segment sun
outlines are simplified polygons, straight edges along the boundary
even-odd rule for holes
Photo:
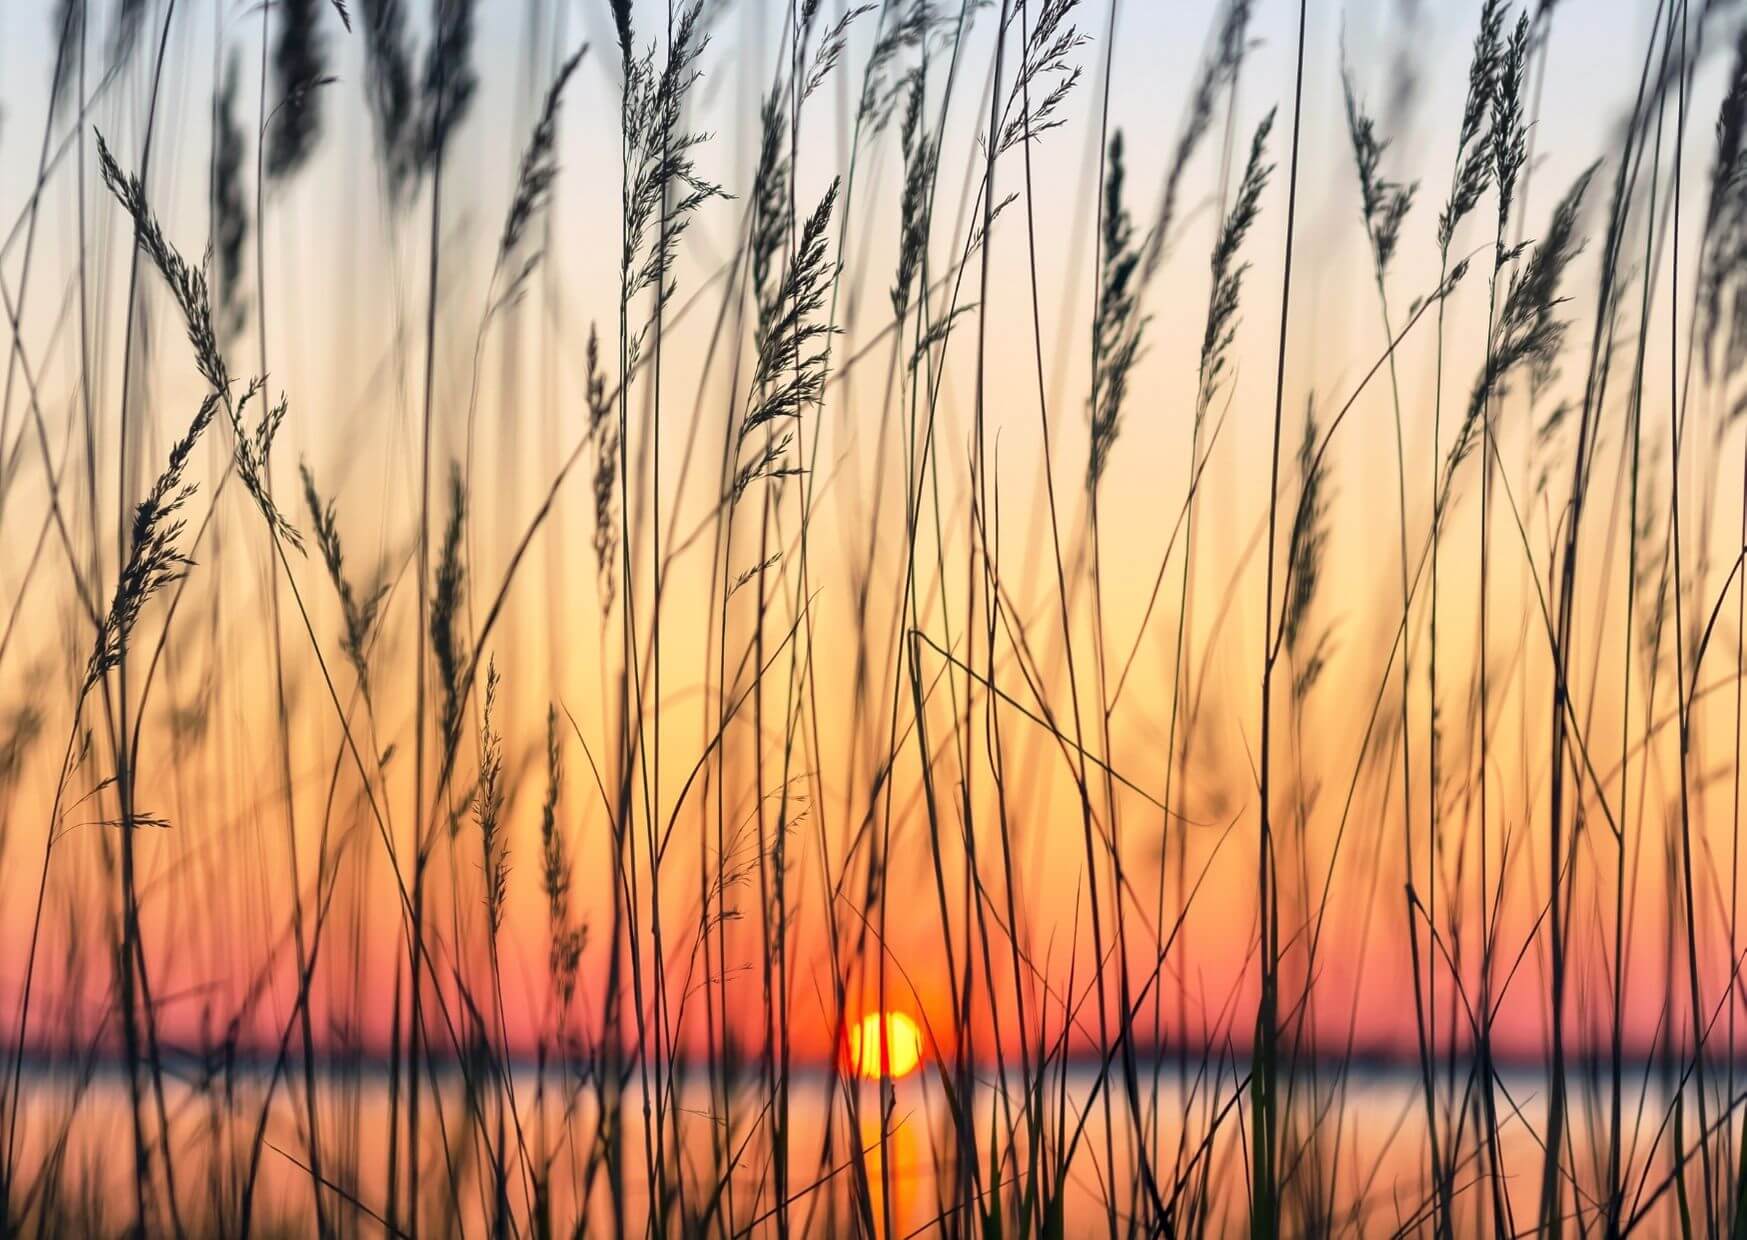
[[[870,1079],[905,1077],[919,1066],[923,1050],[923,1038],[920,1028],[910,1016],[900,1011],[869,1012],[848,1030],[848,1046],[850,1063],[861,1076]]]

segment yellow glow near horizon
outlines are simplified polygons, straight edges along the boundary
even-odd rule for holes
[[[901,1078],[915,1070],[922,1059],[923,1041],[921,1030],[913,1019],[903,1012],[891,1011],[886,1013],[870,1012],[849,1029],[849,1055],[852,1066],[864,1078],[876,1080],[882,1077]]]

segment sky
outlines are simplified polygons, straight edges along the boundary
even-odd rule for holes
[[[1305,6],[1303,115],[1291,106],[1299,11],[1279,0],[1257,4],[1228,149],[1224,116],[1197,158],[1158,283],[1118,452],[1100,494],[1096,571],[1112,663],[1134,651],[1132,688],[1102,754],[1131,783],[1109,816],[1153,869],[1185,835],[1208,892],[1166,974],[1176,1016],[1211,1035],[1252,1001],[1258,655],[1276,366],[1290,477],[1305,409],[1345,416],[1332,463],[1331,533],[1318,628],[1329,633],[1330,668],[1304,718],[1293,719],[1282,770],[1304,824],[1294,862],[1307,926],[1328,919],[1317,1021],[1398,1052],[1411,1034],[1402,996],[1404,824],[1389,763],[1371,763],[1370,713],[1400,616],[1399,495],[1409,525],[1429,526],[1433,468],[1476,372],[1488,303],[1483,274],[1471,274],[1446,311],[1417,319],[1390,372],[1411,414],[1399,442],[1378,368],[1385,337],[1368,266],[1342,98],[1343,63],[1388,144],[1385,167],[1422,187],[1387,283],[1397,331],[1439,280],[1433,220],[1447,184],[1477,5],[1388,0]],[[590,326],[616,352],[619,66],[606,4],[483,5],[476,48],[480,90],[448,166],[433,360],[439,453],[480,478],[469,526],[474,579],[520,572],[492,652],[506,677],[514,882],[520,894],[505,923],[522,1037],[542,1020],[545,908],[536,899],[541,764],[549,705],[565,735],[579,871],[577,903],[598,930],[584,976],[594,991],[607,984],[608,853],[587,763],[609,743],[612,645],[599,624],[586,482],[558,498],[524,571],[515,550],[580,425]],[[1190,85],[1208,46],[1215,5],[1081,5],[1081,75],[1061,126],[1002,158],[995,199],[1012,194],[938,376],[943,561],[920,628],[962,652],[977,409],[993,463],[986,519],[1010,573],[1011,606],[1035,628],[1052,709],[1080,690],[1062,670],[1053,633],[1052,498],[1043,473],[1046,427],[1062,515],[1075,531],[1088,521],[1082,470],[1095,239],[1104,134],[1124,135],[1135,212],[1144,217],[1183,127]],[[335,954],[331,1010],[381,1036],[381,980],[395,952],[391,885],[351,774],[333,774],[337,734],[312,665],[295,678],[291,841],[274,808],[285,781],[275,772],[266,615],[276,580],[232,505],[200,560],[215,567],[178,623],[194,654],[170,660],[166,697],[191,709],[206,702],[209,730],[182,744],[169,706],[153,717],[143,776],[160,789],[166,817],[195,814],[202,828],[164,832],[147,861],[168,973],[190,993],[215,982],[235,1002],[265,972],[283,1009],[286,978],[273,944],[284,925],[289,885],[317,884],[323,823],[344,834],[349,955]],[[329,22],[335,81],[322,88],[327,139],[309,169],[269,192],[259,272],[270,321],[234,345],[288,395],[282,486],[295,488],[294,457],[336,498],[354,564],[389,566],[397,619],[383,656],[406,665],[429,207],[385,208],[361,101],[359,41]],[[896,236],[900,154],[890,133],[861,149],[848,210],[842,366],[818,429],[821,559],[811,643],[827,705],[854,701],[857,629],[902,625],[901,370],[882,335]],[[660,415],[670,445],[720,435],[724,411],[745,391],[734,350],[711,350],[708,293],[724,277],[755,186],[753,116],[773,65],[782,5],[730,4],[712,24],[695,91],[698,162],[733,198],[707,203],[686,235]],[[1563,387],[1531,408],[1524,399],[1500,434],[1526,528],[1499,535],[1497,789],[1505,805],[1469,841],[1505,851],[1513,861],[1501,887],[1503,934],[1534,934],[1545,880],[1545,649],[1534,645],[1558,498],[1535,488],[1534,429],[1584,370],[1573,355]],[[100,360],[85,391],[112,409],[122,385],[128,237],[92,177],[74,175],[87,146],[64,117],[20,333],[53,456],[76,439],[75,272],[90,279],[90,339]],[[1166,565],[1193,473],[1189,423],[1207,304],[1207,252],[1251,135],[1277,106],[1268,158],[1276,165],[1244,254],[1248,264],[1227,382],[1216,401],[1193,583],[1205,600],[1186,630],[1210,707],[1179,815],[1155,805],[1168,779],[1175,570]],[[1571,182],[1600,157],[1587,229],[1599,230],[1618,140],[1657,12],[1650,3],[1559,4],[1544,59],[1534,60],[1531,162],[1511,228],[1532,242]],[[1029,944],[1049,960],[1038,967],[1058,985],[1094,954],[1079,905],[1087,886],[1074,762],[1037,727],[1019,654],[1006,666],[1022,898]],[[174,239],[190,255],[204,249],[213,85],[234,49],[247,101],[255,88],[258,10],[184,2],[168,26],[150,189]],[[33,569],[46,485],[33,438],[19,465],[0,594],[33,600],[17,641],[0,647],[0,703],[42,697],[50,737],[67,728],[79,617],[61,565]],[[54,53],[47,0],[0,6],[0,273],[11,297],[26,283],[26,219]],[[553,67],[588,43],[567,101],[542,266],[521,303],[500,315],[491,256],[527,132]],[[1619,475],[1608,472],[1583,583],[1587,705],[1602,773],[1631,746],[1619,719],[1639,674],[1617,670],[1630,630],[1618,607],[1624,571]],[[705,618],[721,585],[708,554],[688,552],[664,590],[668,754],[696,755],[721,683]],[[940,1019],[945,998],[915,750],[895,765],[893,883],[907,897],[889,950],[914,966],[911,1000]],[[845,709],[819,716],[821,767],[804,775],[824,841],[804,840],[794,860],[797,890],[816,892],[859,823],[872,767],[859,747],[884,739]],[[935,263],[963,247],[984,165],[979,146],[994,22],[973,23],[943,133]],[[144,326],[145,399],[129,463],[106,446],[102,476],[149,475],[200,392],[181,334],[161,296]],[[819,91],[798,140],[794,197],[804,212],[847,165],[850,71],[872,40],[871,16],[853,25],[842,71]],[[1669,899],[1656,868],[1664,824],[1655,805],[1636,809],[1631,975],[1660,998]],[[1467,720],[1477,612],[1472,496],[1453,519],[1443,620],[1455,682],[1439,718]],[[708,799],[692,799],[690,759],[669,758],[654,797],[678,819],[684,810],[686,868],[671,870],[664,899],[697,917],[697,859],[719,861]],[[145,159],[149,56],[92,105],[89,120],[131,169]],[[669,446],[655,490],[670,541],[708,522],[715,496],[689,456]],[[828,1030],[820,909],[804,907],[796,927],[798,1018],[818,1054]],[[6,847],[35,859],[56,774],[46,745],[10,792]],[[105,910],[106,849],[86,826],[55,863],[67,910]],[[1718,18],[1689,103],[1691,134],[1708,140],[1736,17]],[[1290,134],[1299,133],[1291,295],[1284,361],[1279,357]],[[378,752],[409,743],[409,677],[383,689]],[[1146,976],[1164,879],[1146,878],[1128,968]],[[476,916],[477,863],[456,844],[448,909],[459,929]],[[1741,496],[1725,482],[1689,515],[1723,548]],[[1531,1053],[1544,1015],[1529,986],[1503,1017],[1512,1049]],[[738,731],[725,764],[750,810],[760,756],[780,760]],[[1571,296],[1574,346],[1581,351],[1594,313],[1593,267],[1581,263]],[[1470,879],[1419,873],[1446,915],[1478,897]],[[332,636],[337,614],[313,561],[299,566],[317,627]],[[7,865],[0,925],[15,933],[32,868]],[[1605,950],[1585,957],[1584,1028],[1598,1028]],[[1666,794],[1667,733],[1628,773]],[[1709,824],[1707,875],[1729,883],[1727,818]],[[1718,439],[1683,459],[1689,477],[1716,481]],[[1709,148],[1690,156],[1680,191],[1702,201]],[[1464,346],[1439,385],[1434,321]],[[1663,330],[1644,349],[1646,374],[1675,364]],[[1457,249],[1492,252],[1486,206]],[[1608,875],[1613,851],[1585,836],[1586,874]],[[635,9],[639,39],[659,38],[665,20],[649,3]],[[1076,533],[1067,559],[1089,583],[1092,548]],[[757,567],[768,548],[737,545],[729,574]],[[410,813],[405,757],[383,777]],[[1472,785],[1455,776],[1449,812],[1469,815]],[[211,1016],[198,1002],[178,1006],[186,1037]],[[1602,878],[1584,879],[1584,909],[1612,900]],[[1622,422],[1604,431],[1605,472],[1624,444]],[[732,954],[751,971],[750,929],[735,928]],[[25,426],[22,386],[7,397],[11,433]],[[1397,456],[1418,463],[1418,484],[1398,490]],[[0,961],[0,996],[16,992],[18,967]],[[943,699],[962,665],[935,662]],[[1408,710],[1415,729],[1429,729],[1421,689]],[[993,364],[978,368],[968,343],[974,330]],[[795,586],[768,613],[786,627]],[[985,816],[988,771],[969,778]],[[1099,692],[1114,693],[1115,666],[1099,668]],[[1718,550],[1708,602],[1731,557]],[[1631,1025],[1647,1046],[1656,1012]],[[1658,299],[1671,267],[1654,254]],[[1412,774],[1427,783],[1423,736]]]

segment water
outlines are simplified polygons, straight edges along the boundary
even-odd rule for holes
[[[421,1110],[420,1234],[488,1234],[498,1198],[489,1150],[507,1150],[504,1202],[520,1233],[544,1213],[558,1234],[643,1230],[650,1200],[641,1094],[635,1083],[624,1097],[618,1178],[607,1173],[595,1088],[519,1064],[514,1069],[515,1109],[469,1104],[466,1074],[451,1066],[426,1079]],[[931,1232],[949,1211],[957,1174],[949,1093],[936,1076],[922,1073],[895,1084],[887,1098],[888,1133],[880,1140],[880,1085],[863,1081],[853,1087],[862,1166],[851,1149],[847,1099],[822,1071],[800,1070],[792,1078],[788,1111],[788,1221],[792,1235],[851,1235],[865,1207],[882,1236]],[[193,1233],[235,1232],[253,1164],[253,1222],[297,1235],[317,1232],[304,1078],[298,1073],[268,1094],[266,1070],[234,1071],[226,1083],[179,1063],[164,1074],[162,1119],[146,1077],[145,1140],[152,1153],[149,1230],[173,1231],[162,1148],[166,1129],[180,1222]],[[1428,1231],[1428,1137],[1420,1078],[1408,1070],[1354,1067],[1344,1079],[1335,1065],[1302,1070],[1293,1083],[1281,1158],[1286,1216],[1297,1233],[1321,1218],[1345,1235]],[[111,1065],[79,1079],[39,1069],[28,1075],[17,1147],[34,1210],[46,1199],[64,1229],[91,1235],[124,1230],[136,1207],[131,1108],[125,1075]],[[1249,1097],[1237,1095],[1245,1064],[1195,1064],[1181,1083],[1176,1064],[1141,1068],[1140,1119],[1157,1197],[1181,1224],[1197,1217],[1214,1235],[1243,1229],[1248,1216]],[[776,1153],[762,1087],[755,1079],[735,1093],[725,1124],[700,1076],[679,1085],[676,1110],[666,1113],[663,1183],[716,1231],[776,1233]],[[391,1211],[388,1190],[392,1133],[398,1197],[407,1199],[403,1095],[394,1113],[387,1073],[329,1068],[314,1080],[326,1222],[346,1234],[380,1234],[389,1215],[408,1228],[407,1206]],[[1069,1147],[1062,1197],[1065,1234],[1103,1233],[1113,1204],[1119,1224],[1148,1212],[1126,1089],[1105,1098],[1093,1066],[1080,1065],[1045,1090],[1045,1148],[1052,1163]],[[1676,1197],[1668,1188],[1668,1109],[1637,1069],[1623,1106],[1628,1214],[1642,1212],[1640,1230],[1657,1235],[1674,1226]],[[964,1192],[986,1203],[999,1199],[1010,1225],[1027,1179],[1024,1098],[982,1082],[972,1095],[978,1166]],[[1543,1081],[1525,1072],[1503,1078],[1497,1090],[1500,1178],[1514,1225],[1534,1219],[1540,1191]],[[1606,1075],[1573,1086],[1566,1195],[1594,1223],[1605,1194]],[[1476,1146],[1472,1106],[1459,1117],[1440,1111],[1440,1144],[1457,1149],[1455,1216],[1464,1235],[1491,1232],[1490,1162]],[[1461,1066],[1453,1087],[1440,1080],[1439,1101],[1464,1094]],[[1105,1127],[1106,1100],[1117,1122]]]

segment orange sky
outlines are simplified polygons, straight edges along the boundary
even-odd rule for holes
[[[752,17],[732,16],[702,59],[700,161],[737,196],[701,211],[682,252],[658,413],[651,383],[633,385],[633,461],[659,440],[659,538],[676,552],[664,571],[659,689],[632,829],[647,901],[651,821],[671,850],[661,858],[669,997],[685,1050],[704,1036],[699,868],[736,870],[725,939],[730,1021],[744,1037],[762,1036],[758,826],[791,825],[788,1021],[798,1054],[829,1054],[835,1032],[828,927],[861,945],[845,999],[852,1015],[877,1002],[877,928],[890,962],[886,1001],[925,1016],[931,1037],[988,1044],[1017,1023],[1010,938],[1020,943],[1028,1018],[1061,1025],[1097,970],[1081,792],[1084,776],[1094,829],[1121,842],[1127,978],[1147,987],[1181,901],[1179,840],[1190,883],[1200,884],[1155,990],[1135,1002],[1143,1037],[1247,1038],[1253,1000],[1264,537],[1287,170],[1282,161],[1243,257],[1253,265],[1202,487],[1187,635],[1199,710],[1187,772],[1173,776],[1169,752],[1181,542],[1170,542],[1190,481],[1190,416],[1220,175],[1216,141],[1197,164],[1164,273],[1150,291],[1148,344],[1101,498],[1096,621],[1083,478],[1091,270],[1105,8],[1084,16],[1086,70],[1066,125],[1002,160],[998,194],[1022,195],[997,223],[986,299],[974,260],[959,305],[976,304],[941,353],[918,604],[906,613],[903,487],[909,384],[884,328],[901,168],[893,134],[868,145],[849,206],[833,381],[799,448],[818,441],[803,584],[795,493],[788,485],[770,546],[752,516],[714,564],[715,454],[744,390],[750,330],[736,347],[711,346],[757,137],[746,123],[769,67],[750,54]],[[1578,391],[1594,311],[1594,249],[1576,263],[1571,348],[1556,389],[1500,409],[1500,449],[1524,535],[1496,508],[1488,812],[1473,801],[1478,481],[1471,466],[1440,564],[1440,873],[1430,876],[1424,595],[1415,597],[1409,710],[1411,804],[1404,821],[1397,664],[1389,661],[1401,612],[1395,432],[1381,377],[1356,396],[1334,446],[1328,565],[1313,616],[1331,660],[1302,711],[1277,698],[1274,787],[1287,978],[1301,984],[1311,935],[1315,1040],[1400,1053],[1412,1046],[1404,833],[1414,839],[1414,889],[1438,922],[1437,1028],[1452,1028],[1450,956],[1473,987],[1484,850],[1503,975],[1523,954],[1497,1019],[1509,1054],[1539,1053],[1546,997],[1538,921],[1546,891],[1551,673],[1535,582],[1543,580],[1568,473],[1535,491],[1534,427]],[[394,961],[400,953],[396,885],[307,638],[283,593],[292,794],[285,795],[273,692],[271,562],[258,523],[232,487],[218,502],[148,706],[138,774],[140,807],[174,824],[138,837],[143,908],[166,1038],[210,1038],[239,1011],[245,1039],[267,1046],[284,1026],[297,988],[286,936],[295,901],[313,899],[320,855],[338,870],[317,1024],[381,1047],[393,1017]],[[395,219],[378,196],[355,49],[342,47],[327,144],[311,169],[267,198],[265,346],[252,325],[229,343],[238,373],[266,367],[290,403],[275,485],[294,495],[299,460],[335,500],[351,572],[383,566],[392,585],[368,713],[338,652],[340,612],[313,556],[290,565],[352,725],[381,763],[380,797],[399,848],[411,840],[415,568],[428,202]],[[549,251],[526,299],[482,328],[497,221],[554,55],[543,41],[529,70],[523,31],[487,21],[482,34],[482,94],[461,141],[446,206],[434,389],[435,459],[471,459],[470,625],[480,622],[581,427],[585,340],[598,324],[613,370],[618,196],[615,65],[604,25],[555,30],[553,47],[592,42],[565,115]],[[589,926],[576,1020],[597,1021],[609,975],[610,829],[591,767],[618,755],[616,617],[602,623],[591,547],[591,461],[560,488],[486,645],[503,677],[510,907],[500,937],[504,1021],[517,1046],[532,1047],[549,1014],[546,909],[539,892],[545,715],[557,707],[565,778],[560,817],[574,856],[573,912]],[[1616,851],[1595,785],[1627,825],[1629,1041],[1642,1051],[1658,1030],[1672,927],[1665,863],[1679,783],[1665,664],[1654,697],[1625,618],[1624,420],[1610,405],[1586,520],[1574,691],[1594,772],[1580,779],[1571,1011],[1579,1042],[1609,1024]],[[1292,453],[1312,397],[1325,420],[1352,397],[1383,347],[1342,122],[1334,9],[1316,15],[1307,85],[1281,495],[1295,497]],[[0,599],[23,598],[25,620],[0,651],[0,712],[34,704],[44,737],[1,800],[0,934],[26,934],[78,668],[88,644],[49,514],[33,440],[0,511]],[[77,256],[88,262],[93,382],[85,389],[108,428],[120,394],[128,235],[89,169],[84,229],[75,159],[53,177],[21,332],[57,460],[82,427],[75,305]],[[1647,21],[1626,3],[1559,18],[1524,193],[1532,239],[1572,175],[1614,142]],[[69,929],[107,931],[114,836],[102,791],[58,825],[35,1040],[71,1033],[67,1011],[98,1011],[109,975],[100,947],[68,962]],[[1696,680],[1694,806],[1708,993],[1720,995],[1733,943],[1733,604]],[[1440,12],[1438,34],[1415,47],[1413,105],[1381,116],[1401,176],[1425,179],[1390,285],[1398,322],[1437,277],[1433,231],[1470,31]],[[1128,132],[1137,207],[1144,213],[1174,140],[1212,6],[1123,16],[1109,119]],[[1440,436],[1434,438],[1436,316],[1426,316],[1401,347],[1409,543],[1423,544],[1440,457],[1479,364],[1487,291],[1479,274],[1449,301]],[[215,32],[206,11],[178,20],[151,191],[173,240],[192,256],[205,246],[206,112]],[[42,131],[43,22],[0,11],[0,224],[15,219]],[[717,761],[721,581],[785,554],[770,576],[763,718],[737,713]],[[172,306],[151,278],[133,484],[148,478],[201,396]],[[1692,600],[1719,596],[1739,518],[1738,436],[1712,441],[1709,425],[1683,458],[1689,566],[1712,552]],[[431,879],[439,967],[479,984],[485,964],[480,865],[465,785]],[[949,114],[931,262],[950,262],[974,195],[979,76],[966,76]],[[1279,6],[1263,6],[1233,132],[1245,137],[1288,78],[1293,32]],[[809,104],[795,196],[805,210],[839,169],[847,138],[835,82]],[[1392,82],[1390,7],[1345,16],[1356,79],[1381,112]],[[95,105],[90,118],[136,167],[149,79],[133,70]],[[990,665],[983,582],[969,557],[974,532],[997,559],[1004,608],[992,661],[1001,698],[965,673]],[[730,676],[754,648],[756,584],[736,594],[727,625]],[[113,580],[116,447],[100,447],[104,582]],[[110,772],[104,708],[87,710],[96,738],[68,798],[88,794]],[[864,904],[869,841],[890,829],[885,921]],[[975,994],[967,1027],[953,1013],[945,942],[961,967],[973,927]],[[922,732],[894,662],[910,628],[927,695]],[[1094,849],[1106,957],[1121,961],[1109,859]],[[1067,600],[1054,561],[1039,402],[1050,427]],[[985,470],[982,526],[970,521],[980,372]],[[219,440],[201,448],[193,530],[222,468]],[[647,540],[636,543],[639,648],[650,640]],[[1647,368],[1665,377],[1666,262]],[[1705,63],[1690,108],[1714,112],[1721,55]],[[0,958],[0,1010],[15,1011],[20,954]],[[10,296],[24,281],[21,240],[0,253]],[[1078,1045],[1100,1042],[1096,1000],[1077,1009]],[[918,735],[932,748],[936,866]],[[460,781],[471,781],[478,704],[463,744]],[[967,853],[976,850],[981,916],[967,898]],[[1665,443],[1668,409],[1658,395],[1644,411]],[[991,22],[973,32],[969,64],[985,62]],[[1487,206],[1461,249],[1489,243]],[[1605,191],[1594,190],[1585,230],[1599,232]],[[165,617],[155,606],[143,622],[154,643]],[[74,512],[75,539],[90,531],[89,507]]]

